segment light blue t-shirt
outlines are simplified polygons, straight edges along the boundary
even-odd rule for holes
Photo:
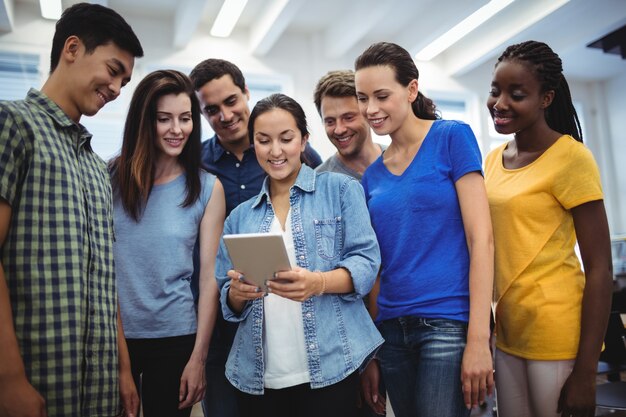
[[[184,174],[167,183],[153,186],[145,209],[139,222],[135,222],[123,208],[120,198],[116,197],[114,203],[114,220],[116,241],[114,245],[114,253],[121,315],[126,338],[159,338],[195,334],[197,326],[196,310],[190,286],[193,269],[193,248],[199,233],[199,226],[214,186],[215,176],[201,170],[201,192],[199,197],[190,207],[180,207],[186,196],[186,178]]]
[[[380,246],[382,262],[380,293],[378,299],[379,314],[377,321],[409,315],[430,318],[440,318],[469,321],[469,256],[460,208],[454,183],[468,172],[481,171],[481,155],[474,135],[469,126],[461,122],[438,120],[433,123],[413,161],[399,177],[391,173],[379,158],[365,171],[362,181],[373,226]]]

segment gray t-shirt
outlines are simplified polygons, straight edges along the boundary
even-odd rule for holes
[[[167,183],[153,186],[145,209],[139,222],[135,222],[124,210],[120,199],[116,198],[114,204],[114,220],[116,240],[114,247],[114,254],[122,321],[126,338],[156,338],[186,335],[196,333],[197,321],[193,295],[190,287],[193,270],[193,250],[199,231],[199,227],[215,183],[215,176],[202,170],[200,175],[202,187],[198,200],[190,206],[184,208],[180,206],[186,197],[185,174]]]
[[[335,172],[345,174],[355,178],[360,181],[362,177],[362,175],[347,166],[338,158],[337,153],[335,153],[320,165],[316,169],[317,172]],[[386,145],[377,144],[375,145],[379,146],[383,152],[387,147]]]

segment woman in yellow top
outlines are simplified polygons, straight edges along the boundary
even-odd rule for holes
[[[544,43],[528,41],[507,47],[496,64],[487,105],[497,131],[503,134],[514,134],[514,139],[492,151],[485,161],[485,177],[494,230],[496,262],[496,386],[499,417],[594,416],[595,403],[595,373],[609,314],[612,278],[609,234],[598,168],[589,150],[583,145],[580,125],[562,69],[561,59]],[[584,269],[584,273],[574,250],[577,237]]]

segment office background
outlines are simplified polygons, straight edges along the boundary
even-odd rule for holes
[[[585,142],[594,154],[601,170],[611,234],[626,234],[626,59],[626,0],[315,0],[233,0],[244,6],[230,33],[223,37],[210,34],[224,0],[98,0],[102,4],[117,10],[131,24],[144,46],[145,56],[136,62],[132,80],[115,102],[108,104],[97,116],[81,120],[95,134],[94,149],[106,159],[118,151],[126,111],[134,86],[146,73],[159,68],[176,68],[188,73],[199,61],[211,57],[228,59],[242,68],[251,92],[251,105],[263,96],[280,91],[292,96],[304,106],[311,129],[311,143],[325,159],[335,151],[326,137],[311,97],[317,80],[329,70],[351,68],[356,57],[371,43],[384,40],[398,43],[415,55],[420,75],[420,89],[437,103],[444,118],[464,120],[471,125],[479,141],[484,156],[489,150],[508,139],[494,132],[485,105],[495,61],[507,45],[530,39],[545,41],[561,56],[574,99],[583,123]],[[49,69],[49,55],[55,20],[43,18],[39,0],[0,0],[0,99],[23,98],[29,86],[41,87]],[[468,24],[474,28],[437,53],[436,43],[452,29],[452,36]],[[77,1],[57,0],[61,10]],[[203,124],[203,138],[212,135],[208,124]],[[41,0],[46,5],[54,5],[52,0]],[[594,43],[609,50],[588,46]],[[389,142],[383,136],[376,141]]]

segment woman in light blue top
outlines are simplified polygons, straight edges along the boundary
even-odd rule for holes
[[[200,169],[200,115],[199,106],[189,79],[179,71],[154,71],[139,83],[131,101],[120,155],[111,162],[114,202],[115,245],[114,252],[122,321],[130,358],[133,380],[140,390],[144,416],[189,416],[192,405],[203,398],[205,386],[205,361],[217,311],[218,293],[214,273],[215,258],[225,215],[224,193],[220,182],[212,175]],[[199,296],[197,314],[190,285],[194,268],[192,256],[196,239],[200,248]],[[132,414],[138,410],[125,410]]]
[[[240,323],[226,367],[227,378],[239,391],[239,403],[242,416],[352,416],[356,411],[358,392],[358,369],[382,343],[382,339],[372,322],[361,299],[372,287],[379,267],[380,255],[360,184],[351,177],[333,173],[316,173],[300,161],[308,136],[305,115],[298,103],[283,94],[276,94],[260,101],[252,111],[249,123],[249,134],[259,163],[268,175],[258,196],[238,206],[226,220],[223,233],[282,232],[293,269],[275,273],[277,280],[267,281],[267,288],[261,289],[247,283],[244,276],[234,270],[223,242],[218,252],[216,274],[221,292],[222,309],[227,320]]]

